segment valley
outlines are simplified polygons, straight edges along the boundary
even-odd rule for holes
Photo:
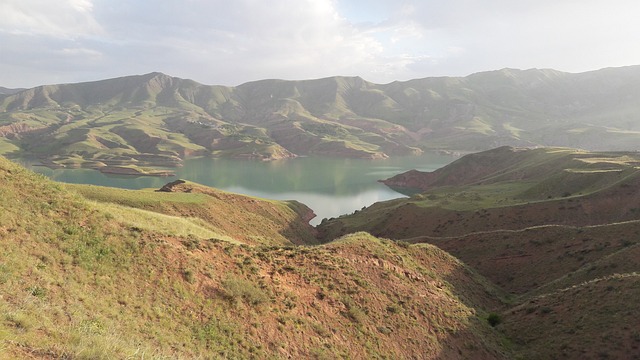
[[[250,1],[0,0],[0,360],[283,360],[640,360],[640,49],[638,45],[640,1],[460,1],[376,0]]]
[[[592,152],[563,148],[522,149],[503,147],[469,155],[433,172],[410,171],[383,181],[389,185],[417,188],[420,192],[408,198],[377,203],[354,214],[324,221],[318,228],[321,237],[327,240],[356,231],[366,231],[372,235],[412,244],[432,244],[450,253],[512,296],[500,312],[504,323],[495,328],[513,341],[512,346],[522,358],[555,358],[559,356],[571,358],[634,358],[640,345],[634,336],[639,332],[635,315],[639,306],[631,300],[637,291],[640,232],[640,155],[635,152]]]
[[[410,197],[376,203],[352,214],[326,219],[315,228],[308,224],[312,211],[300,202],[270,200],[230,193],[180,179],[155,189],[128,190],[90,185],[57,183],[0,158],[0,234],[4,248],[0,261],[0,337],[6,358],[110,358],[141,357],[312,358],[539,359],[556,358],[634,358],[640,346],[636,298],[638,290],[640,155],[632,152],[593,152],[564,148],[525,148],[502,147],[465,156],[435,171],[398,174],[385,181],[388,185],[417,187]]]
[[[301,81],[263,80],[234,87],[212,86],[157,73],[75,84],[45,85],[30,89],[4,89],[0,95],[0,235],[4,247],[0,260],[0,354],[7,358],[70,359],[131,358],[317,358],[532,359],[639,358],[640,345],[637,297],[640,230],[640,129],[636,120],[640,66],[573,74],[550,70],[502,70],[461,77],[426,78],[380,85],[353,76]],[[3,157],[45,165],[37,170],[64,182],[54,182]],[[292,189],[308,197],[287,201]],[[349,209],[338,204],[339,196],[349,200]],[[333,212],[314,211],[323,202]],[[82,181],[98,173],[100,181]]]
[[[231,194],[188,182],[177,181],[159,191],[120,189],[58,184],[0,158],[0,178],[4,185],[0,190],[0,234],[4,250],[0,258],[0,334],[3,356],[7,358],[189,358],[199,357],[258,358],[412,357],[419,353],[429,358],[456,358],[472,351],[475,358],[509,358],[499,339],[484,319],[487,308],[499,305],[504,293],[490,284],[464,264],[432,245],[405,246],[364,233],[355,233],[324,245],[316,245],[315,230],[307,224],[309,209],[300,203],[272,201]]]

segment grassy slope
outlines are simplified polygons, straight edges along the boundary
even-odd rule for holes
[[[636,333],[640,333],[638,322],[624,315],[638,312],[637,302],[627,300],[635,297],[637,278],[634,274],[640,271],[640,206],[640,175],[638,155],[633,153],[594,153],[549,149],[528,150],[515,154],[519,161],[509,159],[510,154],[502,149],[503,160],[494,153],[478,154],[461,159],[428,176],[429,190],[412,197],[376,204],[355,214],[324,222],[318,229],[326,237],[362,230],[393,239],[434,244],[452,254],[513,295],[512,307],[501,312],[505,325],[499,327],[513,342],[513,349],[524,358],[549,358],[561,355],[574,358],[605,356],[616,357],[635,352],[638,346]],[[606,302],[595,301],[605,295]],[[582,299],[587,293],[592,300]],[[492,159],[483,165],[482,159]]]
[[[174,187],[172,192],[157,192],[153,190],[128,190],[86,185],[65,185],[68,189],[78,192],[88,199],[94,200],[100,203],[123,205],[125,209],[132,208],[146,210],[167,215],[204,223],[205,227],[228,238],[232,238],[245,244],[277,245],[312,244],[316,242],[313,228],[306,224],[313,213],[308,207],[294,201],[273,201],[230,193],[188,182]]]
[[[569,225],[580,226],[602,224],[636,219],[640,213],[637,203],[638,194],[636,190],[640,185],[640,161],[636,153],[593,153],[564,149],[520,149],[500,148],[482,153],[468,155],[449,165],[432,173],[412,175],[424,184],[427,191],[408,198],[378,203],[352,216],[346,216],[324,223],[320,230],[325,238],[360,230],[365,230],[378,235],[401,239],[407,239],[423,236],[458,236],[476,232],[500,230],[516,230],[539,225]]]
[[[205,210],[214,208],[212,196],[233,197],[187,183],[192,193],[152,193],[56,184],[0,158],[0,234],[3,250],[0,256],[0,358],[75,358],[79,359],[168,357],[175,358],[215,357],[238,358],[414,358],[501,358],[509,356],[501,349],[500,336],[483,321],[487,310],[501,305],[501,293],[459,261],[433,246],[398,244],[359,232],[326,245],[311,247],[245,245],[191,233],[172,233],[144,219],[129,218],[143,210],[151,219],[161,213],[194,214],[178,226],[192,231],[189,221],[214,232],[228,229],[214,227],[207,219],[194,220]],[[244,229],[238,228],[229,237],[242,237]],[[162,215],[162,220],[174,226],[176,220]],[[235,202],[240,209],[248,203]]]

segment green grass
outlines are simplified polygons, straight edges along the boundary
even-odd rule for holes
[[[474,117],[471,121],[464,125],[466,125],[465,131],[466,130],[485,135],[490,135],[494,133],[495,133],[490,124],[486,123],[481,117]]]
[[[410,202],[421,207],[437,207],[452,210],[467,211],[488,208],[517,205],[524,202],[520,195],[536,183],[522,181],[517,182],[504,182],[493,184],[471,186],[449,187],[439,187],[431,191],[416,195],[410,198]]]
[[[621,156],[617,156],[613,156],[603,157],[592,157],[582,158],[578,160],[584,163],[593,165],[594,164],[601,166],[613,165],[619,168],[623,168],[627,166],[632,165],[638,164],[638,159],[635,157],[627,155]]]
[[[104,212],[108,216],[119,223],[128,225],[134,228],[151,232],[174,236],[185,237],[194,237],[204,239],[213,239],[222,240],[236,244],[242,243],[226,235],[221,234],[212,229],[211,225],[199,218],[188,218],[175,216],[171,216],[150,211],[109,203],[104,203],[96,202],[92,204],[97,209]]]
[[[131,190],[109,187],[79,184],[64,184],[63,186],[71,191],[76,192],[88,199],[100,202],[107,202],[134,207],[139,207],[169,203],[192,204],[202,204],[206,202],[208,197],[203,194],[178,192],[174,193],[162,192],[158,192],[152,189],[144,190]]]
[[[503,128],[507,131],[515,138],[520,138],[522,135],[523,130],[519,128],[514,127],[511,123],[503,123]]]
[[[19,152],[20,148],[16,145],[10,141],[5,138],[0,138],[0,155],[8,154],[14,152]]]

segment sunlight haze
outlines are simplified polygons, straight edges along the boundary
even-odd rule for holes
[[[0,87],[29,87],[45,84],[87,81],[157,71],[207,84],[234,85],[267,78],[308,79],[338,75],[359,76],[376,83],[434,76],[465,76],[475,72],[506,68],[551,68],[572,73],[640,63],[640,48],[636,45],[640,24],[635,18],[640,6],[631,0],[594,1],[492,1],[340,0],[210,1],[196,0],[184,1],[62,0],[54,2],[43,0],[5,0],[0,5]]]

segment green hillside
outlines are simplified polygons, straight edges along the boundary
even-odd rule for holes
[[[466,358],[481,359],[510,358],[510,350],[503,347],[501,336],[485,321],[489,311],[502,306],[504,293],[456,259],[434,246],[398,244],[362,233],[351,234],[325,245],[305,246],[310,240],[304,217],[308,209],[297,203],[277,202],[231,194],[187,182],[174,182],[160,191],[133,191],[54,183],[0,157],[0,243],[0,359],[70,359],[225,358],[244,359],[314,358],[319,359],[348,358]]]
[[[304,155],[374,158],[411,154],[428,151],[471,152],[502,146],[563,146],[593,150],[637,150],[640,139],[639,105],[636,100],[640,90],[640,66],[572,74],[549,70],[502,70],[475,74],[461,78],[427,78],[387,84],[374,84],[357,77],[338,77],[300,81],[266,80],[248,83],[236,87],[210,86],[157,73],[78,84],[46,85],[0,97],[0,154],[39,158],[49,166],[88,167],[116,173],[153,173],[147,167],[174,167],[185,157],[200,155],[268,160]]]

